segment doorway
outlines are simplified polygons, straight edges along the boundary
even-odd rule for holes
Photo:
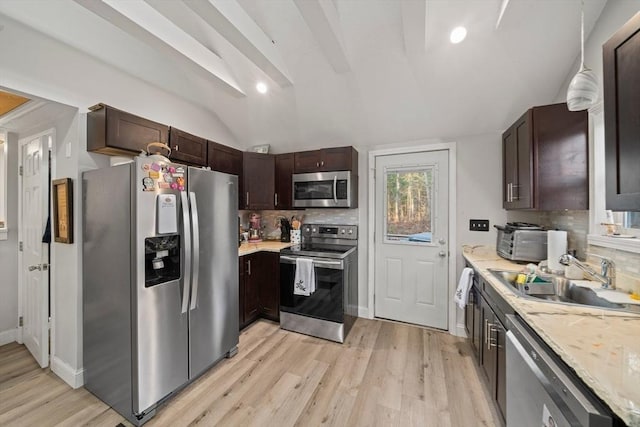
[[[450,218],[456,213],[451,189],[455,187],[455,167],[451,167],[454,144],[440,144],[432,147],[370,153],[371,178],[370,189],[370,242],[372,247],[369,270],[373,277],[372,299],[373,317],[399,321],[446,330],[453,323],[450,318],[452,264],[449,253],[450,242],[455,241],[455,234],[449,224]]]
[[[50,232],[47,228],[50,206],[50,153],[54,143],[55,130],[51,129],[19,140],[19,256],[18,261],[19,293],[20,338],[41,367],[46,368],[49,364],[50,334],[50,297],[49,254]]]

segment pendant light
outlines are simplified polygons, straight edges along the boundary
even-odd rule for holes
[[[595,103],[598,97],[598,79],[593,71],[584,65],[584,0],[582,0],[581,17],[581,60],[579,72],[574,76],[569,85],[567,95],[567,103],[569,111],[579,111],[586,110]]]

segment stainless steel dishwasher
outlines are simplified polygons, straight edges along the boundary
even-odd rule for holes
[[[577,379],[573,373],[559,360],[558,356],[552,353],[535,333],[517,316],[507,315],[506,363],[507,415],[507,427],[563,427],[567,426],[596,427],[612,426],[613,421],[609,410],[597,400],[590,390]]]

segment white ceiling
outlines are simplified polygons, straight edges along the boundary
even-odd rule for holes
[[[501,131],[529,107],[553,102],[579,54],[580,0],[116,0],[0,1],[0,12],[126,72],[188,100],[218,115],[244,147],[268,142],[278,152],[326,146],[351,145],[366,146],[430,138],[450,138]],[[599,16],[607,0],[585,0],[585,16],[587,36]],[[448,42],[449,32],[457,25],[466,25],[469,34],[464,42],[456,46]],[[265,81],[271,90],[264,96],[255,91],[256,81]],[[504,2],[508,4],[497,28],[499,13]]]

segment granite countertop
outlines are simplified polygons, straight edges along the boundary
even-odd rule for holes
[[[573,306],[527,299],[515,294],[490,273],[487,269],[492,268],[511,270],[521,270],[523,266],[504,259],[498,256],[494,247],[464,245],[463,256],[536,332],[619,417],[630,426],[640,426],[640,315],[619,311],[579,306]]]
[[[294,244],[292,243],[286,243],[278,241],[263,241],[258,243],[248,243],[244,242],[238,249],[238,255],[241,256],[263,251],[270,252],[279,252],[283,249],[290,247]]]

